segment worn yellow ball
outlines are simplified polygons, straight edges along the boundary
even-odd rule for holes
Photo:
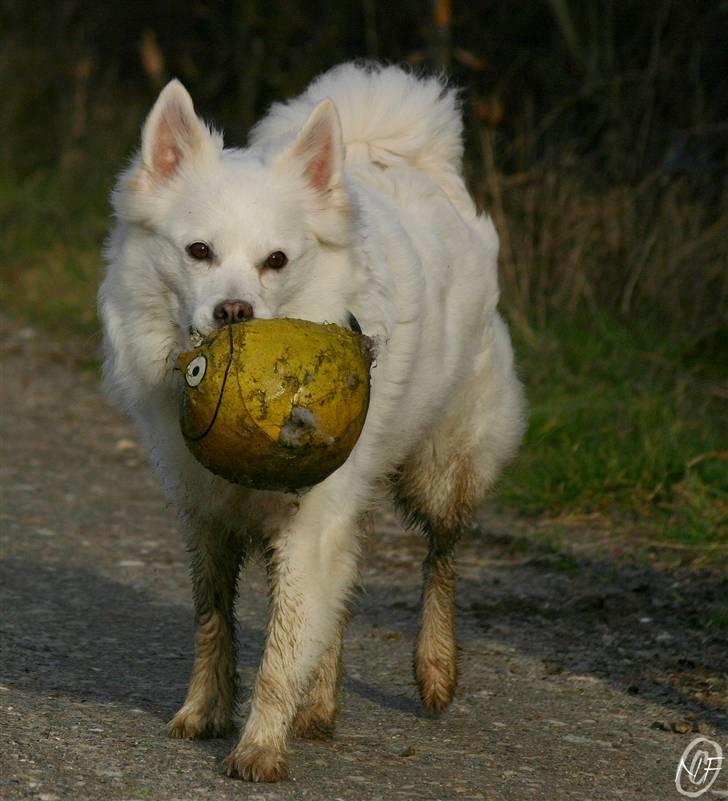
[[[319,483],[345,462],[360,435],[368,409],[372,355],[370,339],[333,324],[320,324],[294,319],[253,320],[221,329],[192,351],[179,355],[179,366],[184,379],[180,424],[188,448],[205,467],[230,481],[258,489],[295,490]]]

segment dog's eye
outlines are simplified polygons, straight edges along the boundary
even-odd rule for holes
[[[286,266],[288,259],[285,253],[281,251],[275,251],[268,256],[264,263],[265,267],[275,270],[278,270]]]
[[[193,258],[200,261],[209,259],[211,256],[211,251],[209,246],[203,242],[192,242],[186,249],[188,254]]]

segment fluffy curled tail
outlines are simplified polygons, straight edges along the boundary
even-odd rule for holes
[[[323,74],[299,97],[287,103],[274,103],[267,116],[251,131],[251,144],[267,145],[290,139],[301,129],[313,108],[322,100],[328,97],[334,101],[340,116],[348,161],[366,160],[385,167],[407,164],[428,174],[437,179],[445,173],[460,172],[463,152],[461,115],[456,91],[448,88],[442,80],[433,77],[421,78],[396,66],[362,65],[348,62]]]

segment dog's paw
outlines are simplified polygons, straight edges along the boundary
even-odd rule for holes
[[[230,713],[219,710],[201,709],[195,706],[184,705],[167,725],[168,733],[171,738],[180,739],[205,739],[225,736],[230,733],[233,727],[232,719]]]
[[[442,713],[453,700],[457,684],[457,665],[453,653],[453,658],[433,660],[427,659],[417,659],[415,663],[415,677],[421,701],[426,710],[431,713]]]
[[[335,730],[335,718],[336,712],[335,708],[332,713],[325,714],[315,708],[306,708],[299,711],[293,725],[293,736],[305,740],[329,740],[333,739]]]
[[[260,782],[275,782],[284,780],[288,778],[288,770],[286,754],[272,747],[252,744],[248,745],[241,744],[223,761],[227,776],[240,778],[247,781]]]

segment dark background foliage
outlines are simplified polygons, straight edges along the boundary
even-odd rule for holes
[[[321,2],[294,0],[200,0],[186,4],[163,0],[110,3],[82,0],[34,1],[4,0],[2,8],[3,151],[21,173],[54,163],[72,139],[92,134],[98,113],[136,117],[140,106],[146,108],[164,80],[176,75],[189,86],[202,112],[223,123],[236,143],[271,102],[300,91],[314,75],[345,59],[369,58],[446,68],[471,99],[498,102],[498,133],[508,142],[528,131],[532,141],[527,156],[557,159],[565,143],[606,180],[637,180],[648,171],[688,175],[714,199],[726,180],[715,180],[726,159],[728,94],[720,88],[728,72],[728,4],[720,0],[641,2],[637,0],[599,0],[514,3],[503,0],[431,5],[426,0]],[[514,151],[502,167],[524,167]],[[437,26],[438,13],[445,17],[445,26]]]

